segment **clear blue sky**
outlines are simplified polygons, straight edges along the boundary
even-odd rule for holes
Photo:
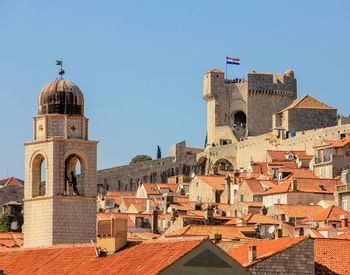
[[[164,155],[168,154],[170,145],[185,139],[190,146],[203,146],[206,129],[206,106],[202,98],[202,81],[203,73],[215,67],[225,70],[225,55],[241,58],[241,66],[230,67],[229,77],[244,77],[247,70],[282,72],[292,67],[298,80],[299,96],[308,93],[337,108],[346,115],[350,114],[349,104],[350,24],[350,1],[239,1],[114,1],[0,1],[0,93],[1,97],[0,118],[1,131],[0,140],[0,178],[12,175],[22,178],[24,158],[23,141],[32,139],[32,118],[37,113],[37,96],[43,85],[57,77],[56,58],[64,58],[65,78],[75,82],[83,91],[85,98],[85,115],[90,118],[90,138],[101,141],[98,148],[98,168],[107,168],[127,163],[135,154],[142,153],[155,157],[157,144],[161,146]]]

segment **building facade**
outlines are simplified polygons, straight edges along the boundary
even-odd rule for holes
[[[33,140],[25,143],[25,170],[24,205],[24,224],[23,231],[25,236],[24,247],[50,246],[56,244],[88,242],[95,239],[96,215],[96,163],[97,141],[89,141],[88,136],[88,120],[84,115],[84,97],[78,86],[71,82],[61,78],[54,81],[44,86],[39,95],[38,115],[34,119],[34,135]],[[75,175],[80,174],[79,181]]]

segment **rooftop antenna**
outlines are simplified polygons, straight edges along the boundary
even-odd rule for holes
[[[65,71],[63,69],[63,60],[61,57],[61,60],[56,60],[56,65],[61,67],[60,68],[60,69],[58,73],[60,76],[62,80],[64,73],[65,75]]]

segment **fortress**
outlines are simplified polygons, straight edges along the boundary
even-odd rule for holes
[[[338,122],[337,110],[308,95],[304,96],[297,100],[297,81],[292,70],[288,70],[283,74],[248,72],[247,79],[228,80],[224,78],[224,73],[215,68],[204,75],[204,82],[203,97],[207,104],[207,142],[205,150],[197,155],[198,170],[200,174],[216,174],[223,170],[248,169],[253,161],[265,161],[266,150],[305,150],[313,156],[313,147],[320,144],[325,140],[338,139],[348,134],[350,129],[348,118],[341,118]]]
[[[297,99],[297,81],[292,70],[288,70],[283,74],[264,73],[252,71],[248,72],[245,79],[239,78],[231,80],[225,79],[224,73],[216,68],[204,74],[203,89],[203,98],[207,104],[207,141],[204,149],[188,148],[184,142],[178,143],[172,147],[171,156],[165,158],[101,170],[97,172],[98,185],[113,190],[129,191],[136,190],[139,182],[167,182],[168,177],[182,174],[189,176],[193,174],[213,174],[240,169],[249,170],[252,162],[266,161],[266,150],[306,150],[308,154],[314,155],[314,146],[321,144],[325,140],[338,139],[350,133],[350,122],[348,117],[337,118],[337,110],[309,95],[305,95]]]

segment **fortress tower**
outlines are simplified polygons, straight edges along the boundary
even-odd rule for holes
[[[237,142],[248,137],[264,134],[272,131],[272,120],[273,114],[278,112],[290,105],[297,96],[297,83],[292,70],[287,70],[284,74],[260,73],[254,71],[248,72],[247,79],[240,79],[228,80],[224,78],[224,73],[218,69],[214,69],[204,75],[204,82],[203,97],[207,102],[207,145],[223,145]]]
[[[61,78],[53,81],[45,86],[40,92],[38,102],[38,114],[34,119],[34,134],[33,141],[25,142],[25,180],[24,203],[24,247],[50,246],[56,244],[88,242],[95,239],[96,211],[96,161],[97,141],[88,141],[88,120],[84,115],[84,100],[83,95],[78,86],[71,82]],[[75,174],[80,174],[77,181]]]

